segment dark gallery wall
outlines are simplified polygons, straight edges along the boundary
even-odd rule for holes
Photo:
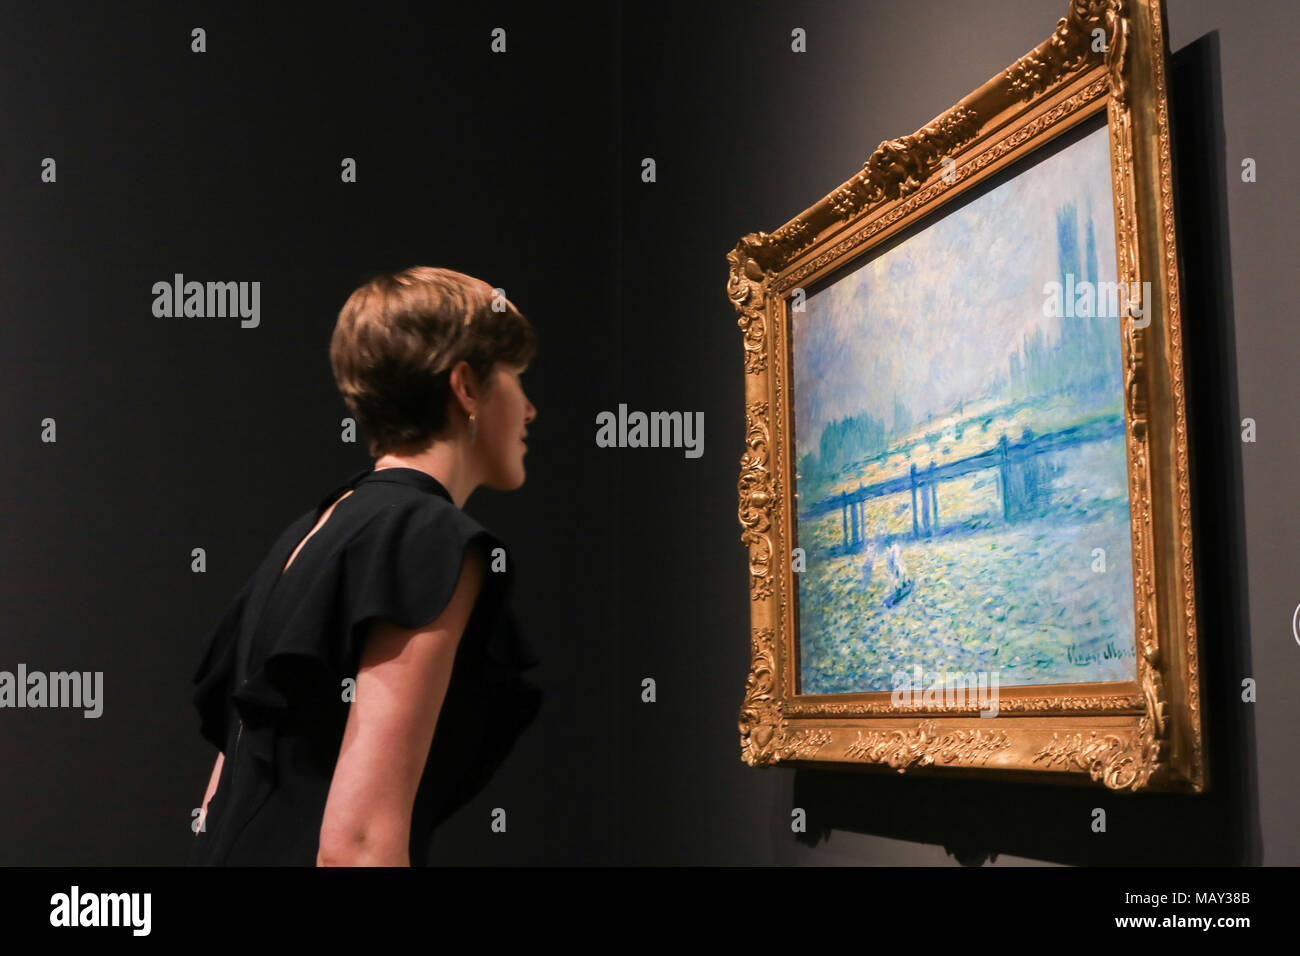
[[[327,362],[329,337],[343,300],[369,273],[427,263],[462,270],[502,288],[539,329],[542,346],[525,380],[539,414],[530,427],[529,481],[515,494],[478,490],[466,509],[506,541],[516,562],[518,614],[542,658],[547,712],[484,794],[438,834],[438,859],[450,862],[577,862],[614,857],[614,674],[620,614],[610,570],[618,560],[617,518],[611,507],[624,461],[594,447],[590,397],[615,395],[620,374],[616,289],[615,9],[563,24],[541,9],[379,4],[336,19],[319,6],[158,4],[146,15],[87,4],[76,17],[62,7],[9,12],[0,35],[5,146],[2,273],[5,480],[4,668],[104,671],[104,715],[94,720],[66,711],[0,711],[0,864],[184,863],[192,809],[200,804],[215,753],[199,736],[188,683],[202,641],[281,530],[369,460],[364,443],[341,441],[342,405]],[[178,273],[200,281],[261,281],[260,323],[246,329],[237,318],[154,318],[152,284]],[[492,834],[486,823],[493,806],[507,809],[507,834]],[[506,26],[506,53],[490,52],[492,28]],[[43,158],[57,160],[57,184],[40,182]],[[192,28],[205,28],[207,53],[190,52]],[[339,181],[343,159],[356,159],[357,183]],[[58,442],[41,442],[41,421],[55,419]],[[206,549],[207,571],[190,570],[194,547]]]
[[[543,344],[525,383],[537,409],[523,489],[475,492],[466,509],[510,544],[518,568],[517,615],[542,656],[543,714],[486,790],[438,831],[434,863],[623,864],[1300,863],[1294,735],[1300,700],[1285,687],[1300,669],[1291,619],[1300,595],[1296,580],[1297,344],[1286,271],[1300,218],[1288,171],[1299,70],[1288,48],[1300,20],[1292,4],[1171,0],[1167,7],[1186,287],[1189,394],[1212,791],[1196,798],[886,775],[752,769],[741,763],[736,719],[749,663],[749,595],[735,498],[744,422],[741,340],[726,290],[726,254],[745,233],[776,228],[853,174],[881,141],[910,133],[1048,36],[1067,0],[901,2],[597,4],[561,16],[548,5],[375,3],[343,21],[308,5],[277,13],[178,3],[147,13],[35,8],[6,13],[0,35],[0,185],[4,477],[1,669],[103,671],[104,713],[92,720],[70,711],[0,710],[0,864],[181,864],[214,754],[198,735],[187,684],[202,640],[283,527],[368,461],[363,443],[345,443],[326,348],[341,302],[368,273],[423,263],[460,269],[499,285],[536,325]],[[151,286],[177,273],[202,281],[260,281],[260,319],[154,317]],[[704,451],[596,447],[595,416],[620,408],[703,413]],[[807,810],[808,834],[790,833],[791,808]],[[1090,811],[1107,808],[1109,833],[1091,833]],[[507,833],[488,829],[493,807],[508,809]],[[1258,703],[1240,702],[1242,678],[1257,679]],[[506,28],[507,53],[490,52],[492,28]],[[790,52],[792,28],[807,31],[808,52]],[[1258,182],[1240,181],[1242,158],[1257,160]],[[357,159],[357,183],[339,181],[344,158]],[[1240,442],[1243,417],[1256,419],[1258,441]],[[193,28],[206,30],[206,53],[190,52]],[[643,158],[656,160],[656,182],[641,181]],[[57,162],[57,182],[41,181],[46,157]],[[654,678],[658,700],[642,701],[643,679]],[[192,571],[192,549],[205,549],[206,571]]]
[[[1295,735],[1300,704],[1287,687],[1300,668],[1291,619],[1300,595],[1293,563],[1300,433],[1295,421],[1297,344],[1288,261],[1300,217],[1287,159],[1296,143],[1297,66],[1290,50],[1300,11],[1282,1],[1244,5],[1172,0],[1167,9],[1180,135],[1181,218],[1186,240],[1189,399],[1197,457],[1202,628],[1213,792],[1202,798],[1109,795],[1102,791],[748,768],[740,763],[736,716],[748,663],[748,588],[735,496],[744,427],[742,342],[726,292],[727,253],[745,233],[778,228],[855,173],[880,142],[911,133],[1043,40],[1067,11],[1066,0],[917,0],[910,2],[624,5],[621,137],[624,166],[647,155],[656,158],[658,182],[644,185],[624,170],[622,312],[625,344],[622,394],[632,409],[704,409],[708,449],[699,461],[647,450],[629,461],[623,504],[625,641],[623,684],[653,673],[660,699],[653,708],[625,701],[623,847],[628,860],[674,863],[943,864],[957,861],[1089,863],[1300,863],[1294,808],[1300,786]],[[1092,834],[1087,823],[1095,806],[1107,809],[1109,833]],[[1253,157],[1261,171],[1255,184],[1240,180],[1241,158]],[[1241,678],[1257,679],[1258,703],[1240,702]],[[1242,445],[1239,421],[1255,418],[1259,441]],[[807,811],[808,834],[790,833],[793,807]],[[794,27],[807,31],[807,53],[789,51]]]

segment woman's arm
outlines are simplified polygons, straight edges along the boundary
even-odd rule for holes
[[[316,865],[409,865],[410,826],[415,797],[449,683],[456,650],[486,574],[487,560],[477,544],[468,550],[455,591],[439,618],[421,629],[403,629],[386,620],[375,620],[363,650],[352,703],[324,811]]]
[[[199,826],[195,833],[202,831],[207,812],[208,805],[217,788],[220,775],[224,760],[224,752],[219,752],[212,771],[209,783],[202,804],[199,820]]]

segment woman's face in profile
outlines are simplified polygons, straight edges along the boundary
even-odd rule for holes
[[[495,382],[478,407],[478,440],[485,470],[484,485],[495,490],[513,490],[521,486],[525,479],[524,455],[528,449],[524,441],[528,424],[536,417],[536,410],[526,397],[520,377],[526,369],[497,362],[494,367]]]

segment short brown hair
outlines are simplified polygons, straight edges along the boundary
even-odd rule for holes
[[[529,321],[507,300],[484,281],[449,269],[421,266],[371,278],[353,292],[341,310],[330,342],[330,362],[341,395],[367,438],[372,457],[392,452],[411,454],[421,450],[448,426],[448,404],[451,397],[450,372],[461,360],[468,362],[482,388],[491,389],[495,362],[525,367],[537,351],[537,337]]]

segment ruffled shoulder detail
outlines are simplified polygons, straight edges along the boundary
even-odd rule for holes
[[[383,617],[404,628],[418,628],[433,622],[447,606],[458,582],[468,548],[473,542],[482,545],[490,565],[473,614],[493,623],[513,591],[514,563],[502,541],[452,504],[432,494],[385,506],[347,546],[342,562],[343,579],[340,584],[347,611],[343,659],[350,665],[359,662],[360,650],[373,620]]]
[[[234,673],[233,704],[243,722],[242,745],[269,766],[274,764],[274,738],[304,675],[355,676],[368,632],[376,619],[385,618],[404,628],[419,628],[437,619],[453,595],[469,546],[482,544],[490,566],[457,654],[455,667],[468,679],[492,685],[516,685],[521,672],[538,663],[507,609],[515,572],[513,559],[502,541],[448,501],[435,495],[420,495],[386,503],[307,579],[298,578],[289,600],[272,601],[277,583],[274,570],[247,595],[247,611],[238,623],[239,639],[228,662]],[[222,645],[229,643],[227,626]]]
[[[226,748],[229,737],[229,722],[235,653],[245,609],[255,580],[255,575],[247,582],[230,603],[218,623],[205,640],[199,663],[191,677],[191,682],[196,685],[191,699],[201,718],[200,734],[221,752]]]

